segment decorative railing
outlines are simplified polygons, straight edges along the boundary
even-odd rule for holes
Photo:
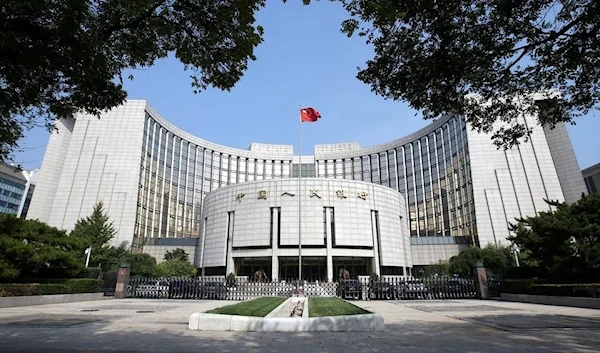
[[[333,282],[285,280],[275,282],[261,281],[253,281],[245,278],[239,281],[228,281],[223,278],[214,277],[209,279],[198,277],[190,278],[186,277],[164,278],[132,277],[129,281],[127,288],[127,297],[134,298],[191,299],[243,300],[266,296],[290,297],[300,295],[315,297],[337,296],[349,299],[374,300],[447,299],[470,299],[476,296],[474,279],[462,277],[443,277],[415,278],[393,277],[374,280],[364,277]]]

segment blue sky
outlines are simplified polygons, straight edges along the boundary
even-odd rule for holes
[[[181,128],[206,140],[233,147],[246,149],[251,142],[282,144],[293,144],[297,152],[298,136],[298,105],[315,107],[324,117],[316,124],[303,124],[303,154],[312,154],[314,144],[356,141],[364,148],[404,136],[430,123],[421,119],[420,115],[405,103],[388,101],[370,92],[370,88],[356,79],[357,67],[363,67],[366,60],[372,57],[372,50],[358,38],[348,38],[340,32],[340,22],[346,18],[346,14],[339,4],[326,1],[315,2],[309,6],[302,6],[300,0],[293,0],[286,4],[279,1],[268,1],[268,6],[258,14],[258,23],[265,28],[265,40],[256,51],[257,61],[251,62],[245,75],[230,93],[211,89],[198,95],[192,93],[189,74],[175,58],[161,60],[153,67],[142,70],[132,70],[135,80],[125,83],[130,99],[146,99],[164,117]],[[597,136],[600,131],[599,112],[595,111],[577,120],[577,125],[567,127],[581,168],[600,162],[600,140]],[[27,169],[40,167],[50,134],[43,129],[29,131],[21,143],[21,151],[14,154],[15,161]]]

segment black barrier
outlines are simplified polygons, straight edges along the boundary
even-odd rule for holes
[[[324,297],[337,296],[346,299],[369,300],[413,300],[444,299],[470,299],[476,297],[474,278],[464,277],[445,277],[413,278],[393,277],[388,278],[374,280],[367,278],[351,279],[332,282],[285,280],[275,282],[240,279],[227,281],[223,278],[178,277],[172,278],[131,277],[127,290],[128,298],[177,299],[245,300],[264,296],[289,297],[296,295],[303,295],[309,297]]]

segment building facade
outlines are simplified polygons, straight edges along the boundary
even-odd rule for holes
[[[37,177],[37,169],[29,171],[25,170],[3,163],[0,166],[0,213],[14,214],[18,217],[26,217],[35,186]]]
[[[154,253],[160,262],[159,253],[178,246],[194,252],[196,266],[227,269],[237,267],[227,263],[227,231],[222,229],[216,233],[202,232],[211,222],[204,217],[214,211],[212,197],[261,181],[288,182],[296,180],[300,171],[306,180],[358,182],[386,188],[405,200],[407,236],[410,252],[400,267],[427,265],[451,257],[469,245],[507,244],[508,222],[549,208],[544,199],[573,201],[586,190],[583,178],[570,175],[579,168],[564,125],[551,130],[538,126],[535,117],[524,117],[523,122],[533,129],[529,141],[509,150],[498,150],[487,135],[472,131],[463,117],[449,116],[438,119],[424,128],[400,139],[364,149],[356,143],[314,146],[314,156],[295,156],[292,145],[251,144],[247,151],[218,145],[194,136],[172,125],[144,101],[130,101],[106,113],[100,118],[84,115],[57,121],[57,132],[52,134],[44,160],[29,216],[66,230],[72,229],[77,219],[89,215],[96,202],[103,201],[118,232],[115,243],[130,242],[132,251]],[[223,262],[219,265],[208,261],[206,242],[219,237]],[[335,209],[336,217],[346,218],[351,209]],[[270,221],[268,211],[259,218],[267,225]],[[336,236],[343,236],[337,228],[341,226],[336,222]],[[372,237],[372,232],[364,232],[365,239]],[[309,239],[313,234],[302,234]]]
[[[588,193],[595,193],[600,191],[600,163],[596,164],[581,171],[587,188]]]

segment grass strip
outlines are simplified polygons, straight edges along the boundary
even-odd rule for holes
[[[369,314],[371,313],[339,298],[328,297],[309,297],[309,317],[335,316],[346,315]]]
[[[264,317],[287,299],[288,298],[272,297],[262,297],[259,298],[235,304],[214,309],[206,312],[208,313],[233,315],[260,317]]]

